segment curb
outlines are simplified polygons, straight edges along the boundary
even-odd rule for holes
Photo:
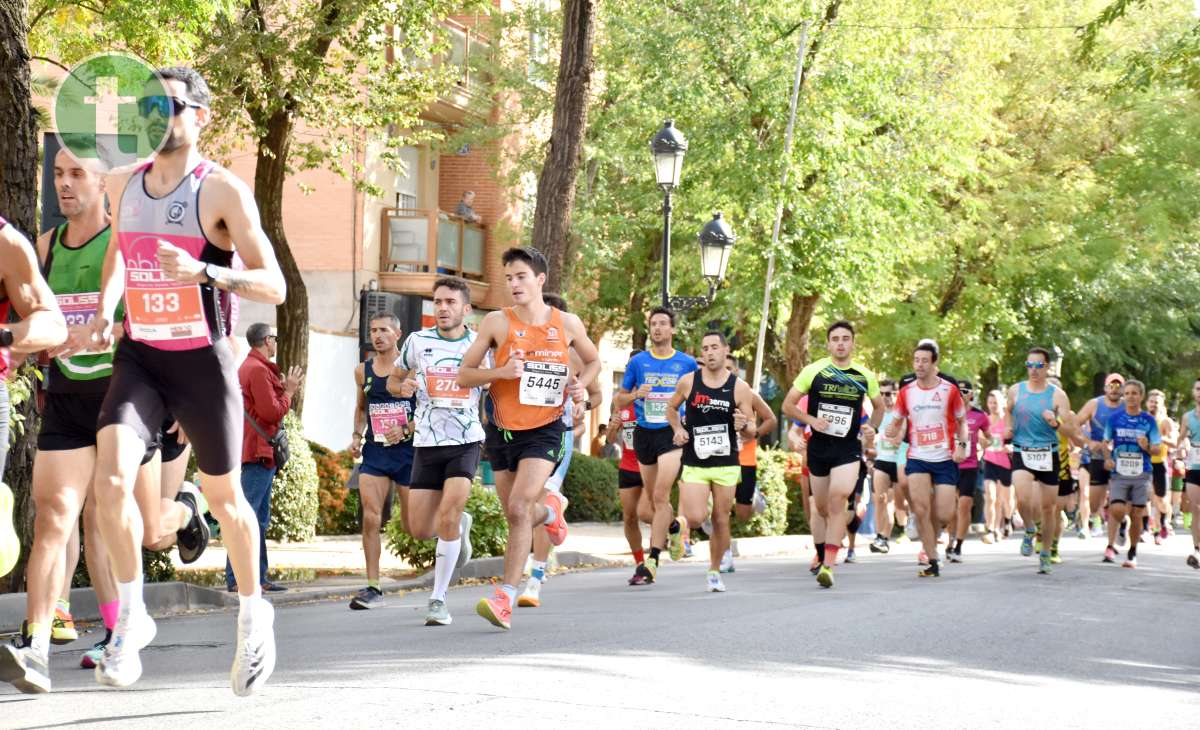
[[[144,584],[144,598],[148,612],[155,618],[194,611],[207,611],[227,609],[238,606],[238,598],[222,589],[215,589],[176,581]],[[317,587],[312,590],[294,589],[270,596],[269,600],[276,606],[305,603],[350,596],[358,589],[343,585],[334,587]],[[26,593],[0,594],[0,633],[17,633],[26,615]],[[100,621],[100,615],[94,592],[89,588],[76,588],[71,591],[71,611],[76,621]],[[457,578],[485,579],[499,577],[503,570],[503,556],[471,560]],[[559,566],[568,568],[589,565],[610,566],[624,564],[609,557],[571,551],[556,553]],[[383,579],[380,584],[385,594],[429,588],[433,581],[433,570],[403,581]]]

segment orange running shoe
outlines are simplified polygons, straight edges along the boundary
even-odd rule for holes
[[[545,525],[547,535],[552,545],[557,546],[561,545],[567,537],[568,526],[564,514],[569,501],[558,493],[552,492],[546,496],[546,505],[556,513],[554,521]]]
[[[490,598],[483,598],[477,603],[476,608],[477,613],[494,625],[506,630],[511,629],[511,622],[512,608],[511,601],[501,587],[497,586],[494,595]]]

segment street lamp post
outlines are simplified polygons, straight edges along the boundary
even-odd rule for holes
[[[731,248],[736,240],[735,234],[719,212],[704,226],[698,237],[700,248],[702,274],[709,285],[708,296],[686,297],[670,295],[671,199],[672,193],[679,183],[684,155],[688,146],[685,137],[675,128],[672,120],[666,120],[662,128],[650,143],[654,159],[657,185],[664,191],[662,254],[662,305],[679,312],[711,304],[720,283],[725,277]]]
[[[674,127],[673,120],[668,119],[650,143],[654,160],[657,183],[664,193],[663,209],[662,266],[662,306],[670,307],[669,286],[669,268],[671,225],[671,198],[674,188],[678,186],[681,174],[683,159],[688,146],[686,138]]]

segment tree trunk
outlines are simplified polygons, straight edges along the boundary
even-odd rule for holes
[[[539,178],[532,236],[532,245],[545,254],[549,265],[547,291],[562,292],[563,284],[568,280],[569,252],[571,241],[569,233],[575,195],[575,180],[579,167],[586,124],[586,115],[593,65],[593,47],[595,4],[592,0],[566,0],[563,4],[563,32],[555,95],[552,129],[546,156]]]
[[[809,344],[809,330],[812,318],[819,300],[819,294],[806,295],[792,294],[791,313],[787,325],[785,357],[789,375],[794,377],[810,361]]]
[[[288,158],[295,121],[287,111],[279,111],[269,118],[265,126],[266,132],[258,141],[254,193],[264,230],[271,242],[286,282],[287,294],[285,301],[276,307],[276,324],[278,332],[277,362],[285,373],[294,364],[307,369],[308,359],[308,332],[309,309],[306,287],[286,237],[283,221],[283,187],[286,179]],[[293,407],[298,415],[302,413],[304,393],[302,388],[293,399]]]
[[[0,214],[32,239],[36,235],[38,131],[31,95],[26,0],[0,2]],[[8,577],[0,577],[0,592],[23,590],[26,560],[32,540],[33,514],[31,495],[32,460],[39,419],[33,408],[34,398],[26,398],[22,404],[14,405],[13,412],[24,416],[23,431],[12,437],[4,480],[11,488],[15,497],[14,521],[22,546],[20,560]],[[21,391],[15,382],[11,389],[14,394]],[[23,378],[31,378],[26,368]],[[8,448],[10,444],[0,444],[0,448]]]

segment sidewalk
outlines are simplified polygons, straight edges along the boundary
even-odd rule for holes
[[[270,594],[269,599],[276,605],[349,598],[365,584],[360,536],[321,536],[306,543],[279,543],[268,540],[268,554],[271,572],[276,582],[288,588],[287,592]],[[236,595],[225,591],[223,575],[226,553],[219,541],[214,541],[197,562],[184,567],[178,560],[177,552],[171,553],[180,579],[174,582],[146,584],[145,599],[152,616],[230,608],[237,605]],[[553,552],[559,568],[633,564],[621,523],[572,523],[567,540]],[[381,587],[385,593],[428,589],[432,582],[432,571],[419,572],[385,549],[381,556]],[[811,539],[808,535],[736,539],[735,554],[741,557],[761,557],[799,553],[811,550]],[[0,595],[0,633],[17,631],[25,615],[25,593]],[[99,620],[98,606],[91,588],[72,589],[71,604],[73,617],[82,622]],[[461,578],[486,580],[499,577],[503,569],[503,557],[475,558],[463,569]],[[694,543],[695,561],[706,559],[707,542]],[[648,529],[643,526],[643,540],[648,539]]]

